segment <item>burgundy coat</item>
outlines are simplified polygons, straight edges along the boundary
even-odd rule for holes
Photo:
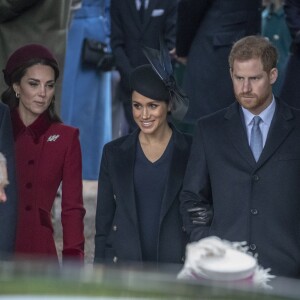
[[[61,216],[63,231],[63,259],[70,257],[76,259],[83,260],[84,254],[84,231],[83,220],[85,213],[82,195],[82,177],[81,154],[78,129],[73,128],[59,123],[51,123],[46,113],[40,116],[34,123],[27,127],[23,124],[16,109],[12,113],[12,120],[16,150],[16,159],[17,179],[20,197],[19,201],[16,249],[16,255],[30,255],[45,257],[58,257],[53,236],[53,229],[51,219],[51,211],[60,183],[62,183],[62,212]]]

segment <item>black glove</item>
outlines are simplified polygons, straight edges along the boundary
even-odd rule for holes
[[[187,211],[189,214],[190,220],[191,220],[193,224],[202,225],[210,225],[213,214],[212,210],[211,208],[199,207],[192,207],[194,208],[187,209]]]

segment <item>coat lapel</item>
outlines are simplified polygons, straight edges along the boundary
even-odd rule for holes
[[[169,175],[167,181],[166,188],[164,196],[162,203],[160,219],[160,224],[164,217],[170,208],[174,201],[177,201],[177,195],[181,188],[186,165],[187,163],[189,148],[187,143],[181,134],[173,127],[174,141],[174,146]]]
[[[293,116],[291,109],[277,101],[276,104],[277,104],[276,109],[269,131],[265,146],[258,161],[257,167],[261,166],[276,150],[281,145],[288,135],[293,128],[294,127]]]
[[[138,129],[128,137],[121,146],[120,149],[117,162],[115,161],[118,171],[118,177],[121,179],[117,181],[120,182],[120,190],[123,196],[126,201],[122,201],[122,202],[127,210],[128,214],[131,218],[133,222],[138,229],[138,222],[136,204],[135,200],[134,181],[134,167],[136,151],[136,145],[138,134]]]
[[[145,10],[144,17],[144,21],[142,27],[144,29],[146,28],[151,19],[151,16],[153,11],[157,4],[158,0],[149,0],[149,4],[147,9]]]
[[[247,134],[242,113],[240,110],[239,104],[235,102],[230,106],[224,116],[226,120],[225,124],[227,136],[235,148],[244,159],[253,167],[256,163],[256,162],[251,151],[248,141]]]

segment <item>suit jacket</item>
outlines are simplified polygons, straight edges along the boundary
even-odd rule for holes
[[[116,263],[141,262],[142,260],[141,243],[139,234],[139,230],[133,178],[137,142],[139,130],[137,130],[131,134],[108,143],[104,148],[99,177],[96,219],[95,254],[95,262],[112,262]],[[166,186],[165,195],[162,201],[159,230],[159,235],[157,249],[158,262],[169,263],[181,263],[184,256],[187,239],[187,235],[182,225],[182,220],[179,210],[179,196],[190,148],[191,138],[179,132],[173,127],[174,141],[174,147],[171,164]]]
[[[181,56],[187,56],[188,60],[183,81],[183,87],[190,99],[189,109],[185,118],[185,122],[194,123],[200,117],[226,107],[232,103],[234,98],[228,63],[228,56],[234,42],[245,36],[259,33],[261,26],[261,0],[246,0],[242,1],[238,0],[180,0],[178,7],[178,18],[176,42],[177,53]]]
[[[9,258],[12,254],[14,250],[15,238],[16,233],[17,211],[17,189],[16,185],[15,164],[15,155],[13,138],[12,127],[10,117],[9,109],[7,106],[0,102],[0,150],[5,156],[7,161],[7,165],[8,175],[9,184],[5,190],[7,194],[7,199],[6,203],[0,204],[0,259]]]
[[[25,127],[19,116],[17,110],[12,110],[12,119],[16,149],[16,166],[20,198],[18,210],[18,219],[16,245],[16,254],[22,256],[30,256],[52,258],[56,259],[57,255],[51,219],[51,211],[60,183],[62,183],[61,218],[63,233],[63,249],[62,253],[63,259],[69,258],[83,260],[84,256],[84,244],[83,221],[85,210],[83,206],[82,189],[81,151],[78,136],[79,130],[59,123],[51,123],[45,113],[29,126]]]
[[[300,191],[300,112],[278,101],[265,145],[258,162],[255,161],[248,143],[246,131],[238,103],[234,103],[228,108],[198,120],[181,196],[181,208],[184,215],[184,223],[192,241],[198,240],[204,237],[214,235],[230,241],[247,241],[251,251],[258,254],[258,262],[265,268],[271,268],[271,274],[283,276],[300,277],[300,203],[299,199]],[[189,207],[198,206],[213,210],[213,217],[206,226],[194,225],[186,212]]]
[[[169,50],[175,46],[175,33],[176,15],[177,1],[171,0],[150,0],[147,10],[145,10],[144,21],[142,25],[139,17],[139,13],[136,8],[135,0],[112,0],[110,8],[111,20],[111,47],[115,56],[117,68],[121,75],[121,85],[124,90],[124,102],[130,98],[125,94],[130,91],[129,76],[133,69],[140,65],[148,63],[146,58],[142,51],[142,47],[146,46],[159,49],[159,34],[162,33]]]

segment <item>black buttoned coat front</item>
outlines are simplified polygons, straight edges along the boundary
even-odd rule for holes
[[[95,262],[113,262],[117,263],[142,262],[142,258],[141,245],[134,187],[134,168],[139,129],[126,137],[122,137],[107,144],[104,148],[99,176],[96,221],[95,252]],[[157,249],[158,263],[182,263],[185,252],[185,248],[187,240],[187,236],[182,224],[182,220],[179,210],[179,195],[189,154],[191,139],[190,137],[179,132],[173,127],[174,142],[174,146],[169,173],[165,190],[165,195],[162,202],[160,217],[159,234]]]
[[[271,268],[271,273],[280,276],[300,277],[300,111],[289,107],[283,103],[277,101],[277,105],[264,148],[258,161],[256,163],[249,146],[246,131],[238,103],[234,103],[230,107],[212,115],[199,120],[197,125],[182,191],[181,198],[186,229],[191,236],[191,240],[195,241],[205,237],[214,235],[230,241],[246,241],[252,252],[258,254],[258,262],[265,268]],[[213,208],[213,215],[210,226],[193,225],[186,210],[195,206]]]

